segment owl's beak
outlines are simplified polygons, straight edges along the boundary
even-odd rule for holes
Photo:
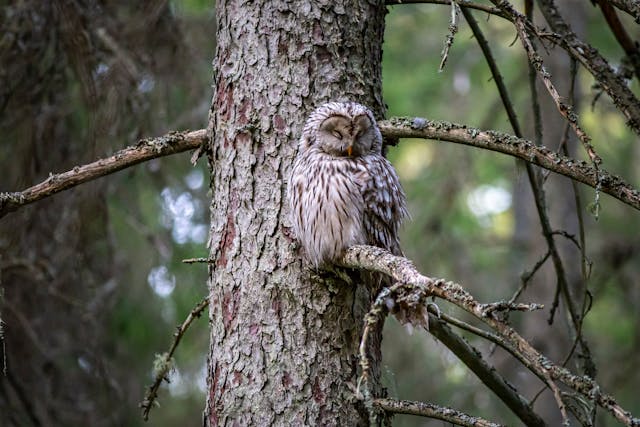
[[[352,145],[350,145],[346,148],[346,152],[349,157],[351,157],[353,149]]]

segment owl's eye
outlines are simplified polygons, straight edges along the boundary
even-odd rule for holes
[[[340,140],[344,137],[342,135],[339,131],[335,130],[330,133],[336,138]]]

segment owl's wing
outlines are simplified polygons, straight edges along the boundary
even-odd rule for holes
[[[403,219],[408,216],[405,195],[396,173],[390,162],[381,155],[370,155],[365,158],[365,170],[362,177],[364,205],[364,227],[367,238],[369,244],[384,248],[396,255],[403,255],[399,243],[398,231]]]

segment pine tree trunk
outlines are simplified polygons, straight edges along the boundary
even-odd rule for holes
[[[382,1],[353,1],[345,8],[341,2],[263,0],[254,2],[220,1],[217,5],[218,26],[213,99],[210,117],[212,188],[210,255],[215,262],[210,267],[211,333],[205,425],[366,425],[365,409],[357,403],[352,392],[357,380],[357,349],[369,296],[365,288],[316,279],[301,260],[301,256],[287,229],[286,181],[297,149],[297,141],[308,112],[327,100],[350,99],[366,104],[381,114],[381,49],[385,9]]]

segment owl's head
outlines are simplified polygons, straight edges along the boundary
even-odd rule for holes
[[[301,149],[307,149],[313,147],[329,155],[337,157],[357,157],[372,153],[381,153],[382,138],[374,117],[370,110],[363,105],[351,102],[331,102],[322,105],[311,113],[305,125],[301,142]]]

